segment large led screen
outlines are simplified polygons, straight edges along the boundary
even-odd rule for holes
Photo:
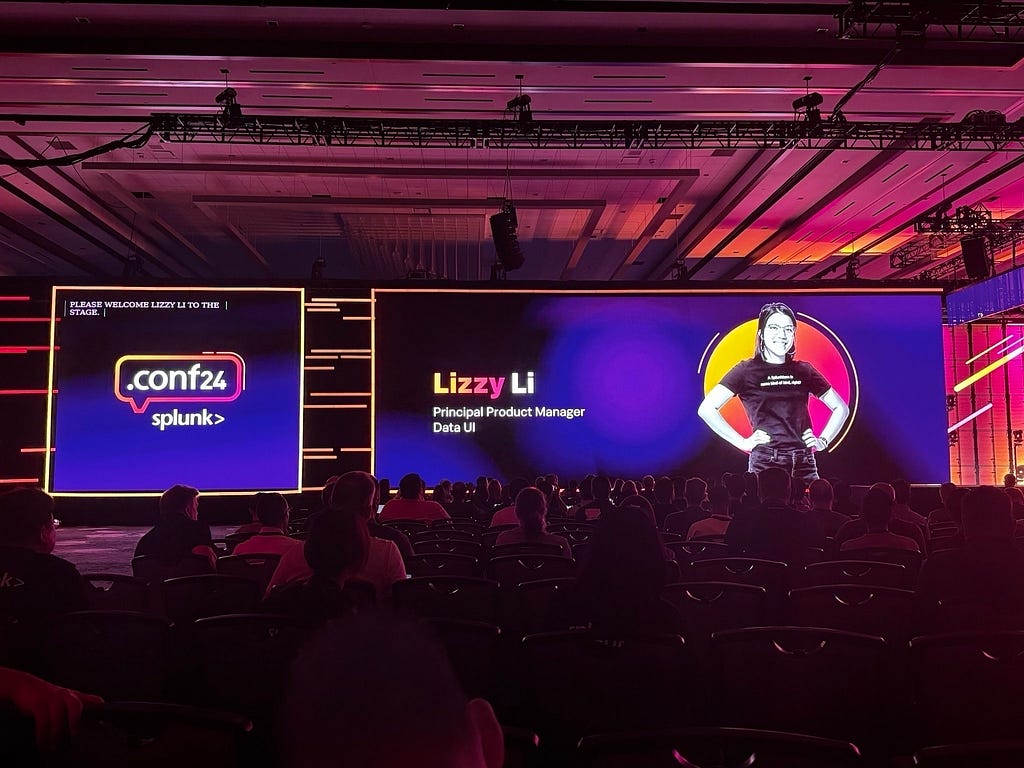
[[[374,470],[383,479],[418,471],[429,483],[487,475],[505,479],[557,472],[563,480],[601,471],[616,476],[698,474],[709,477],[728,471],[745,471],[752,452],[761,460],[799,463],[813,454],[819,475],[861,482],[905,478],[913,482],[942,482],[949,476],[939,294],[932,292],[884,293],[771,292],[623,294],[379,290],[374,292]]]
[[[51,462],[48,466],[48,488],[56,493],[154,493],[180,482],[208,492],[240,492],[255,489],[297,490],[300,486],[302,379],[302,293],[301,289],[143,288],[55,288],[53,299],[54,350],[51,365]]]

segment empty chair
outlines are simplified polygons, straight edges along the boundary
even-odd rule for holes
[[[114,766],[126,768],[236,768],[253,765],[249,741],[253,727],[248,718],[238,714],[174,704],[133,702],[129,703],[109,703],[84,711],[79,734],[71,740],[59,764],[81,768],[110,768]]]
[[[492,558],[487,567],[488,575],[503,586],[514,586],[525,582],[546,579],[571,577],[575,575],[575,563],[570,559],[556,555],[512,555]]]
[[[642,728],[662,728],[689,724],[699,701],[690,694],[696,668],[682,638],[676,635],[637,636],[624,639],[601,639],[586,630],[531,635],[522,640],[514,682],[520,697],[512,722],[536,730],[545,746],[569,748],[581,737],[596,732]]]
[[[913,585],[912,575],[905,565],[878,561],[844,560],[833,560],[807,564],[795,579],[800,586],[816,586],[832,584],[853,584],[885,587],[906,588]]]
[[[491,549],[490,555],[492,559],[505,556],[536,555],[549,555],[566,557],[561,547],[556,544],[551,544],[536,542],[523,542],[519,543],[494,545]]]
[[[218,615],[253,612],[257,607],[263,594],[256,582],[249,578],[222,574],[206,574],[165,580],[160,587],[165,615],[177,624],[190,622],[196,619]]]
[[[134,576],[145,580],[151,583],[159,582],[166,579],[192,575],[208,574],[214,572],[214,566],[206,556],[190,554],[177,563],[168,563],[153,555],[143,555],[134,557],[131,563]]]
[[[918,744],[948,744],[957,742],[1020,738],[1020,722],[1024,716],[1024,631],[965,632],[917,637],[910,642],[910,662],[914,707],[919,720]]]
[[[249,555],[236,555],[219,558],[217,564],[218,573],[246,578],[255,581],[260,587],[261,594],[266,591],[275,570],[280,560],[280,555],[262,554],[253,554]]]
[[[458,679],[467,695],[471,697],[493,698],[498,678],[498,645],[501,632],[498,626],[484,622],[431,618],[424,621],[442,642]]]
[[[742,557],[728,557],[698,560],[682,567],[682,576],[684,581],[720,581],[749,584],[764,587],[770,597],[783,594],[787,584],[787,567],[785,563],[776,561]]]
[[[449,519],[440,519],[432,521],[431,528],[437,530],[458,530],[472,533],[477,536],[481,535],[487,530],[486,526],[474,522]]]
[[[516,607],[515,628],[522,635],[571,629],[571,620],[563,608],[575,584],[575,577],[536,580],[521,583],[516,586]]]
[[[667,584],[662,593],[663,599],[672,604],[678,610],[687,633],[687,639],[697,657],[703,657],[710,644],[711,635],[718,631],[754,626],[762,626],[766,623],[767,593],[765,587],[729,582],[687,582]]]
[[[474,577],[478,575],[479,562],[475,557],[455,554],[418,554],[407,560],[405,564],[408,572],[412,577],[453,576],[462,577]]]
[[[382,524],[400,531],[411,539],[416,534],[429,530],[431,526],[428,522],[421,520],[414,520],[394,519]]]
[[[578,563],[576,564],[582,564],[589,554],[591,546],[590,542],[582,542],[584,543],[573,544],[571,548],[572,554],[572,559]]]
[[[41,645],[41,675],[49,681],[67,687],[100,695],[108,701],[158,701],[164,698],[170,670],[170,622],[162,617],[140,613],[117,611],[83,611],[52,617],[46,624]]]
[[[257,532],[253,531],[249,531],[245,532],[239,533],[238,532],[227,534],[224,538],[224,548],[228,555],[232,554],[236,546],[252,537]]]
[[[558,534],[573,532],[587,533],[591,533],[595,528],[594,524],[590,523],[574,522],[560,522],[549,525],[547,529],[549,533]]]
[[[838,553],[837,559],[847,559],[885,562],[899,564],[906,567],[915,584],[924,557],[918,552],[897,549],[875,548],[861,549],[849,550]]]
[[[852,741],[862,747],[876,741],[887,695],[882,673],[887,645],[882,638],[828,629],[782,627],[759,627],[716,632],[712,636],[712,654],[715,685],[711,686],[712,703],[717,723],[733,726],[798,732]]]
[[[396,583],[393,587],[393,598],[396,609],[426,618],[443,618],[469,620],[496,624],[498,620],[498,586],[496,582],[479,578],[435,576],[431,577],[414,578]]]
[[[908,637],[914,595],[912,591],[892,588],[861,585],[825,585],[791,590],[788,594],[785,609],[788,623],[795,626],[824,627],[883,637],[894,645],[902,644]]]
[[[455,554],[468,556],[481,560],[483,548],[480,542],[454,539],[444,539],[442,540],[431,540],[417,541],[413,546],[414,554]]]
[[[926,747],[917,751],[913,756],[913,765],[922,768],[1020,768],[1024,763],[1024,741],[1010,741],[976,742]]]
[[[663,545],[675,554],[677,561],[683,567],[696,560],[718,558],[726,556],[729,550],[727,544],[716,542],[690,541],[665,541],[662,533]]]
[[[434,540],[451,540],[480,541],[481,536],[474,532],[463,530],[441,527],[443,528],[433,528],[408,534],[413,544],[423,541]]]
[[[762,768],[855,768],[864,764],[857,746],[848,742],[790,733],[736,728],[688,728],[653,732],[643,731],[596,735],[582,739],[577,747],[578,764],[584,768],[677,768],[681,766],[756,766]]]
[[[195,701],[241,713],[264,722],[270,719],[283,698],[288,669],[303,643],[310,635],[310,629],[304,622],[293,617],[269,614],[234,614],[197,619],[190,627],[187,655],[190,665],[190,686]]]
[[[83,574],[83,578],[89,583],[88,598],[90,610],[114,610],[140,612],[149,612],[151,608],[149,583],[145,579],[119,574]]]

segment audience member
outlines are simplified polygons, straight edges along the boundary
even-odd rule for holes
[[[1004,487],[1004,491],[1011,500],[1011,507],[1013,515],[1018,524],[1024,521],[1024,492],[1018,487]]]
[[[452,484],[451,491],[451,500],[443,505],[451,518],[458,519],[468,520],[473,518],[473,505],[468,493],[468,488],[466,483],[461,481],[457,481]]]
[[[0,496],[0,617],[7,621],[34,625],[55,614],[87,609],[88,605],[88,586],[73,564],[52,554],[56,541],[56,522],[53,516],[54,504],[52,497],[38,489],[25,487],[10,490]]]
[[[191,554],[206,556],[215,567],[216,555],[208,524],[198,522],[198,490],[189,486],[178,484],[166,490],[159,500],[159,518],[157,524],[138,541],[135,551],[135,556],[151,555],[167,565],[177,564]]]
[[[292,668],[292,677],[284,708],[282,750],[284,768],[335,768],[340,765],[382,768],[501,768],[504,761],[503,732],[489,703],[482,699],[467,700],[451,668],[445,649],[434,638],[426,636],[423,626],[382,614],[352,616],[332,623],[303,649]]]
[[[48,752],[56,750],[68,737],[77,734],[83,710],[103,704],[103,698],[52,684],[26,672],[0,667],[0,702],[10,703],[17,712],[33,719],[36,744],[39,749]]]
[[[379,522],[384,523],[393,520],[421,520],[429,522],[442,519],[450,519],[449,515],[441,505],[435,501],[429,501],[424,498],[425,485],[421,477],[417,473],[406,474],[400,481],[398,497],[387,502],[384,506],[379,516]]]
[[[926,541],[922,528],[916,524],[905,520],[892,517],[888,524],[888,530],[893,534],[913,539],[922,554],[926,553]],[[863,536],[869,532],[868,526],[861,513],[861,517],[853,519],[840,527],[835,536],[836,545],[841,549],[844,542]],[[890,501],[890,505],[895,502],[896,494],[892,485],[888,483],[875,483],[867,492],[878,491],[885,494]]]
[[[582,504],[576,511],[576,519],[582,522],[590,521],[598,519],[614,508],[611,498],[611,481],[606,475],[598,475],[593,477],[590,487],[592,496],[591,500]]]
[[[513,509],[518,523],[516,528],[500,532],[495,541],[496,545],[527,543],[537,543],[558,545],[565,557],[572,557],[571,547],[566,537],[546,533],[547,497],[536,487],[527,487],[518,492]]]
[[[782,468],[771,467],[757,474],[761,503],[761,507],[751,510],[744,510],[735,516],[726,533],[726,543],[737,552],[752,556],[782,561],[792,565],[806,562],[813,548],[823,548],[824,536],[817,526],[803,514],[789,505],[790,491],[790,474]]]
[[[725,536],[732,519],[730,492],[724,487],[719,486],[712,489],[708,495],[711,511],[710,517],[694,522],[690,527],[686,535],[686,539],[693,539],[714,536]]]
[[[947,482],[940,485],[938,491],[940,502],[939,506],[929,512],[927,519],[929,529],[937,525],[948,524],[956,522],[958,526],[960,521],[954,521],[950,512],[950,497],[957,488],[956,484],[951,482]]]
[[[565,614],[574,626],[588,627],[598,634],[609,637],[619,637],[658,632],[682,633],[682,623],[677,611],[660,597],[666,578],[665,553],[650,513],[633,506],[611,509],[601,517],[591,540],[589,553],[580,570],[575,588],[564,606]]]
[[[513,503],[497,510],[491,519],[489,527],[508,526],[517,525],[516,501],[521,490],[528,487],[528,481],[524,478],[519,477],[513,479],[509,485],[509,490],[512,495]]]
[[[892,486],[894,493],[894,502],[892,510],[893,518],[907,521],[916,525],[923,529],[927,526],[927,518],[913,511],[910,506],[910,501],[911,487],[908,481],[901,479],[893,480]]]
[[[356,605],[344,591],[345,584],[363,569],[366,563],[370,541],[364,520],[350,510],[333,510],[317,515],[311,526],[309,535],[302,548],[304,560],[308,565],[310,573],[308,578],[292,582],[269,593],[263,603],[264,611],[294,616],[317,626],[353,610]]]
[[[317,519],[341,511],[355,515],[367,530],[369,538],[365,562],[353,578],[372,584],[375,588],[378,600],[382,602],[390,601],[392,584],[407,577],[404,560],[395,542],[369,535],[369,525],[377,499],[377,483],[371,474],[353,470],[342,475],[334,485],[330,509],[318,515]],[[270,581],[268,593],[281,585],[309,579],[313,572],[303,548],[293,548],[283,555]]]
[[[1016,487],[1018,480],[1017,476],[1013,473],[1005,473],[1003,480],[1003,484],[1005,488]]]
[[[648,474],[643,476],[641,479],[641,483],[640,494],[651,503],[652,507],[656,505],[658,501],[655,491],[656,480],[653,475]]]
[[[657,479],[655,483],[655,500],[653,507],[657,526],[659,530],[664,530],[664,525],[666,518],[677,511],[674,504],[674,485],[671,478],[666,476],[662,476]]]
[[[847,482],[838,479],[832,483],[834,494],[833,510],[854,519],[859,516],[859,508],[852,498],[852,486]]]
[[[1001,488],[979,487],[966,493],[962,505],[962,530],[964,541],[963,547],[938,553],[924,563],[918,580],[917,593],[922,607],[931,621],[936,621],[940,604],[951,620],[939,630],[999,628],[1024,628],[1024,554],[1014,546],[1013,536],[1015,526],[1009,498]]]
[[[684,488],[685,508],[681,511],[668,516],[665,521],[665,530],[686,534],[693,524],[708,517],[709,511],[703,506],[707,501],[707,483],[699,477],[692,477],[686,480]]]
[[[536,487],[544,494],[548,505],[548,518],[562,519],[566,518],[568,514],[568,508],[561,498],[557,484],[557,480],[557,476],[548,475],[540,480]],[[550,480],[549,477],[556,477],[555,484]]]
[[[300,544],[300,541],[288,536],[289,506],[287,500],[280,493],[257,493],[254,506],[256,514],[261,523],[259,531],[245,541],[238,544],[233,551],[233,555],[281,555]]]
[[[819,478],[810,484],[808,492],[810,507],[806,514],[821,530],[824,536],[828,538],[834,538],[841,527],[852,519],[848,515],[833,511],[834,491],[832,486],[827,479]]]
[[[845,551],[868,549],[894,549],[921,552],[917,542],[912,538],[893,533],[889,530],[894,502],[888,493],[883,488],[871,488],[863,500],[861,518],[867,529],[864,534],[845,540],[840,546],[840,551]]]

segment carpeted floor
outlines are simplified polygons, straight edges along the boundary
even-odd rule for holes
[[[57,533],[57,542],[54,554],[75,564],[82,574],[109,573],[131,575],[131,561],[137,541],[149,528],[140,526],[136,527],[61,527]],[[212,526],[211,531],[214,539],[221,538],[237,529],[237,525],[224,526]]]

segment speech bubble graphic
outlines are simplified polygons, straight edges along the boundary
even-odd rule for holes
[[[195,403],[228,402],[236,400],[245,389],[245,363],[238,354],[231,352],[172,355],[124,355],[116,361],[114,375],[114,393],[116,398],[130,405],[134,413],[144,413],[151,403]]]

